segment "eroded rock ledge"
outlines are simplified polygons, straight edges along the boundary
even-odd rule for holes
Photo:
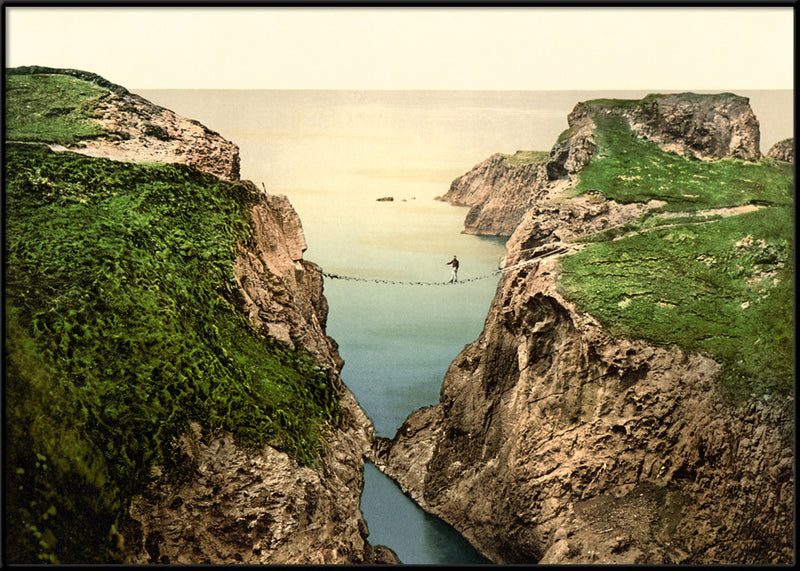
[[[570,198],[567,192],[594,152],[593,127],[597,114],[622,113],[635,131],[674,151],[703,159],[730,155],[750,161],[758,158],[758,125],[745,98],[727,95],[646,98],[647,105],[609,108],[601,103],[578,104],[569,118],[570,125],[532,179],[540,181],[512,190],[511,173],[503,172],[496,156],[461,178],[449,199],[473,205],[470,230],[480,228],[508,203],[510,215],[491,231],[520,220],[508,242],[504,267],[531,262],[503,274],[480,337],[462,351],[446,372],[438,405],[413,412],[392,440],[376,439],[372,460],[426,510],[450,523],[487,557],[497,563],[761,564],[792,563],[794,555],[794,427],[792,398],[773,396],[741,406],[730,403],[718,388],[719,365],[709,357],[612,337],[589,315],[581,314],[558,292],[559,257],[546,254],[576,248],[573,238],[622,224],[660,203],[625,205],[593,195]],[[720,118],[709,113],[708,105],[720,105]]]
[[[560,209],[564,202],[564,191],[573,185],[577,174],[590,161],[597,149],[593,134],[596,118],[609,115],[623,117],[638,136],[653,141],[665,150],[703,160],[731,157],[746,160],[757,160],[760,156],[759,145],[760,135],[758,122],[746,98],[730,94],[689,94],[650,95],[641,100],[593,100],[576,104],[568,117],[568,128],[552,147],[546,160],[534,163],[516,164],[501,154],[494,155],[453,181],[449,190],[441,199],[459,205],[471,207],[465,220],[464,232],[470,234],[510,236],[528,212],[535,208]]]
[[[201,170],[227,180],[238,180],[240,171],[239,150],[237,146],[195,121],[183,118],[171,111],[153,104],[141,97],[131,93],[122,95],[112,92],[97,106],[97,121],[110,135],[104,138],[84,141],[68,149],[89,156],[125,161],[177,162],[191,165]]]
[[[793,559],[793,429],[791,400],[758,401],[743,408],[732,407],[716,389],[717,363],[704,357],[609,337],[591,317],[579,314],[557,292],[558,259],[549,257],[503,277],[482,334],[455,359],[444,378],[439,405],[412,413],[392,441],[380,439],[374,451],[374,461],[425,509],[449,522],[495,563],[787,563]]]

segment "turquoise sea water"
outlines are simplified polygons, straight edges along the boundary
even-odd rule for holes
[[[377,436],[392,437],[411,411],[437,403],[443,375],[457,354],[480,334],[498,279],[492,274],[505,252],[504,241],[461,234],[466,209],[433,200],[447,191],[452,180],[495,152],[513,153],[517,150],[549,150],[559,133],[567,128],[566,116],[577,101],[602,97],[637,98],[649,92],[536,92],[176,91],[138,91],[141,95],[184,116],[195,119],[241,146],[242,175],[274,194],[286,194],[302,219],[308,247],[305,258],[320,265],[328,273],[375,280],[443,282],[451,277],[447,262],[456,254],[461,262],[458,278],[490,277],[457,285],[423,286],[325,279],[324,289],[330,308],[327,331],[337,342],[345,362],[342,377],[374,424]],[[367,464],[361,506],[373,544],[385,544],[396,552],[403,563],[460,564],[487,562],[447,524],[423,512],[374,466]],[[750,99],[762,124],[762,150],[792,134],[791,127],[772,118],[791,116],[792,92],[755,92]],[[390,203],[375,200],[387,196],[395,198]]]

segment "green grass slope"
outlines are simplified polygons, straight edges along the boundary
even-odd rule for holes
[[[740,400],[769,393],[790,394],[793,388],[793,311],[794,194],[792,165],[767,159],[752,163],[731,159],[697,161],[666,152],[653,143],[635,137],[623,119],[614,116],[596,118],[595,136],[598,148],[593,160],[581,171],[575,194],[598,190],[607,198],[627,203],[658,199],[667,204],[624,227],[586,237],[584,249],[562,260],[561,290],[580,310],[592,314],[613,334],[709,354],[723,365],[722,384],[733,398]],[[737,214],[713,209],[758,205]]]
[[[249,208],[257,198],[244,184],[230,183],[182,165],[131,164],[50,151],[44,147],[7,143],[5,159],[5,216],[4,549],[7,563],[119,561],[120,555],[114,540],[131,497],[143,490],[154,464],[164,465],[173,477],[180,477],[182,461],[173,442],[195,420],[206,429],[230,429],[242,446],[255,448],[270,444],[312,467],[317,462],[327,432],[339,422],[338,401],[329,375],[303,350],[293,350],[256,332],[235,308],[234,245],[250,241]],[[33,123],[49,121],[41,113]]]
[[[6,127],[5,140],[39,142],[66,145],[85,139],[95,138],[106,133],[93,120],[97,104],[109,94],[109,90],[99,85],[88,74],[82,77],[55,73],[23,73],[30,68],[15,68],[6,73],[6,94],[5,115]]]

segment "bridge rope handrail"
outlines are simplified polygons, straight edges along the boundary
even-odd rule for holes
[[[493,272],[461,280],[436,282],[426,281],[414,281],[367,278],[343,275],[322,271],[322,275],[328,278],[333,279],[394,285],[417,285],[432,286],[455,285],[464,284],[490,278],[509,271],[540,261],[542,258],[565,252],[567,248],[559,248],[543,255],[532,258],[505,268],[499,268]]]

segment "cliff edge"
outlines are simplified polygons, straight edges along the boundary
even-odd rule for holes
[[[302,257],[306,247],[301,221],[285,196],[272,196],[239,179],[238,147],[196,122],[175,115],[89,72],[34,67],[7,70],[6,197],[8,201],[6,291],[8,383],[4,385],[10,445],[4,451],[11,493],[6,496],[5,554],[9,562],[206,564],[367,563],[397,561],[388,549],[371,547],[359,506],[363,480],[363,458],[372,441],[372,425],[338,375],[344,362],[325,330],[328,311],[320,268]]]
[[[494,155],[454,181],[442,200],[471,208],[465,219],[464,232],[470,234],[510,236],[531,208],[548,208],[561,202],[564,190],[574,185],[577,173],[590,161],[597,151],[596,122],[618,117],[635,136],[656,144],[662,149],[678,155],[703,160],[730,158],[752,161],[759,159],[759,124],[746,98],[729,93],[705,95],[685,94],[651,94],[641,100],[594,100],[577,103],[567,118],[568,128],[558,139],[546,156],[540,152],[518,152],[513,156]]]
[[[239,150],[237,146],[195,120],[187,119],[95,74],[79,70],[50,68],[37,65],[6,69],[7,111],[11,128],[5,140],[38,141],[52,144],[55,150],[68,150],[88,156],[135,162],[146,161],[187,164],[226,180],[238,180],[240,175]],[[79,123],[85,123],[80,130],[71,129],[70,137],[62,138],[59,129]],[[48,77],[62,82],[58,96],[53,99]],[[42,127],[49,124],[55,128],[47,129]]]
[[[260,199],[250,208],[251,242],[238,245],[234,270],[238,287],[235,297],[238,308],[261,334],[309,352],[320,365],[331,372],[343,421],[328,433],[318,468],[303,466],[288,454],[266,445],[259,453],[240,447],[229,431],[208,432],[197,422],[179,440],[179,448],[187,456],[192,476],[178,481],[162,477],[159,470],[145,493],[133,499],[126,534],[126,562],[132,564],[153,563],[204,564],[340,564],[396,562],[394,555],[385,547],[374,547],[367,542],[368,530],[360,511],[360,497],[363,486],[363,459],[373,440],[373,426],[339,376],[343,363],[334,340],[324,333],[328,310],[320,267],[302,258],[306,245],[300,218],[285,196],[260,193],[250,181],[243,182]]]
[[[449,522],[494,563],[675,564],[756,564],[792,562],[794,545],[794,435],[791,333],[779,333],[792,303],[792,228],[793,182],[791,169],[772,162],[759,163],[757,123],[743,97],[651,96],[641,102],[599,101],[577,105],[542,169],[548,174],[533,192],[542,197],[526,210],[508,242],[503,273],[481,335],[454,360],[444,378],[438,404],[412,413],[392,440],[377,439],[373,461],[425,509]],[[505,176],[482,191],[485,205],[507,193]],[[759,344],[776,343],[760,357]]]

